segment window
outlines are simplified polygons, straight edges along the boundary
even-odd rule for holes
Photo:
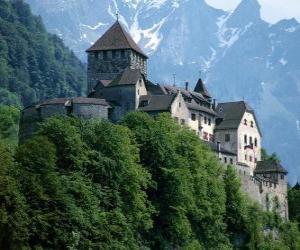
[[[192,113],[191,116],[191,118],[194,122],[196,119],[196,114]]]
[[[247,144],[247,135],[244,135],[244,143]]]
[[[250,162],[252,162],[252,156],[250,156],[249,159]]]
[[[121,58],[125,58],[125,50],[121,50]]]
[[[103,59],[106,60],[108,59],[107,52],[108,51],[103,51]]]
[[[208,118],[208,123],[209,127],[211,124],[211,120],[212,119]]]
[[[214,142],[214,135],[213,134],[209,134],[209,141]]]
[[[247,157],[248,158],[246,153],[245,158],[246,162],[247,161]]]
[[[247,125],[247,119],[244,119],[244,125]]]
[[[284,178],[284,175],[282,173],[281,175],[281,180],[285,179]]]
[[[114,49],[112,52],[112,58],[116,58],[116,51]]]
[[[227,157],[224,157],[224,163],[227,163]]]
[[[185,120],[183,119],[181,119],[181,125],[184,125],[185,124]]]
[[[140,106],[143,107],[147,106],[148,104],[148,100],[142,100]],[[175,119],[178,123],[178,118],[176,117],[175,118]]]
[[[206,132],[203,133],[203,138],[204,140],[208,140],[208,133]]]
[[[138,88],[137,92],[139,96],[140,94],[140,92]]]
[[[100,58],[99,57],[99,52],[95,52],[95,54],[94,54],[96,59]]]
[[[181,108],[181,102],[179,102],[179,108]]]
[[[225,134],[225,142],[229,142],[230,140],[230,134]]]
[[[233,164],[233,160],[234,159],[230,158],[230,164]]]
[[[257,147],[257,137],[256,139],[255,137],[254,142],[255,147]]]
[[[254,125],[253,121],[251,121],[250,125],[253,129]]]
[[[142,79],[139,79],[139,86],[142,86]]]
[[[250,145],[253,145],[253,140],[251,136],[249,137]]]
[[[204,123],[207,124],[207,118],[208,117],[204,116]]]

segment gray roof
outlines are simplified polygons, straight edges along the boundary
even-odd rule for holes
[[[58,98],[41,101],[32,105],[31,104],[28,108],[27,106],[26,109],[32,107],[36,107],[50,105],[69,105],[73,103],[76,104],[92,104],[96,105],[109,106],[105,99],[92,98],[84,97],[76,97],[72,98]]]
[[[252,113],[254,117],[258,130],[261,136],[261,131],[258,123],[253,109],[244,101],[238,101],[236,102],[219,103],[216,109],[220,117],[224,118],[223,119],[216,127],[215,129],[217,130],[232,129],[236,129],[238,128],[240,124],[244,114],[246,111]]]
[[[266,161],[261,161],[257,162],[257,164],[256,168],[254,172],[257,174],[262,173],[267,173],[274,172],[287,174],[288,173],[286,169],[278,162],[274,160],[264,160]]]
[[[86,51],[89,52],[106,50],[127,49],[131,49],[142,55],[147,58],[147,56],[140,48],[135,42],[130,35],[123,27],[118,21],[116,21],[95,43]]]
[[[204,97],[211,98],[211,96],[206,87],[204,83],[200,77],[194,89],[194,93],[195,92],[202,94]]]
[[[148,92],[149,92],[153,95],[159,95],[168,94],[164,87],[163,86],[159,84],[155,84],[148,80],[146,82],[146,88]]]
[[[206,141],[202,140],[202,142],[210,147],[212,151],[217,152],[218,152],[218,147],[217,143]],[[233,156],[236,156],[236,153],[233,152],[226,149],[221,146],[220,147],[220,153]]]
[[[120,85],[135,85],[140,78],[143,77],[139,69],[131,69],[127,67],[124,72],[123,72],[110,83],[107,87],[110,87]]]
[[[176,94],[172,94],[168,95],[148,95],[142,96],[140,97],[140,101],[139,110],[148,112],[149,111],[169,111],[174,100],[176,96]]]
[[[186,102],[187,107],[192,110],[195,110],[203,112],[214,116],[218,116],[218,115],[214,110],[200,105],[196,103],[190,103]]]

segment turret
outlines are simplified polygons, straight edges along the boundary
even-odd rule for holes
[[[144,76],[147,77],[147,56],[139,47],[118,21],[116,21],[87,51],[88,55],[88,66],[87,79],[88,83],[87,94],[88,96],[93,90],[99,81],[108,81],[110,82],[122,73],[127,68],[134,70],[139,69]]]

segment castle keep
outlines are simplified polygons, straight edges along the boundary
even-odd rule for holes
[[[118,21],[91,47],[87,50],[88,58],[88,78],[87,97],[63,98],[43,101],[26,108],[22,111],[20,126],[20,144],[36,131],[38,123],[53,115],[74,115],[85,119],[96,118],[102,118],[117,122],[128,112],[137,110],[146,112],[153,116],[163,112],[169,112],[176,122],[191,129],[199,138],[213,150],[221,162],[235,166],[241,180],[242,188],[252,199],[256,201],[266,210],[276,210],[283,218],[288,219],[287,195],[287,171],[276,161],[261,161],[261,148],[262,134],[253,109],[244,101],[222,103],[216,104],[213,100],[203,81],[199,79],[194,89],[189,89],[188,83],[182,88],[170,85],[153,84],[147,77],[147,56],[133,40]]]

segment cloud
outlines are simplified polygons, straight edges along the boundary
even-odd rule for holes
[[[296,18],[300,23],[300,1],[298,0],[258,0],[262,7],[261,10],[261,15],[262,19],[270,23],[275,23],[283,19]],[[222,9],[227,11],[235,9],[242,0],[205,0],[208,4],[216,8]],[[249,1],[245,0],[243,1]]]

